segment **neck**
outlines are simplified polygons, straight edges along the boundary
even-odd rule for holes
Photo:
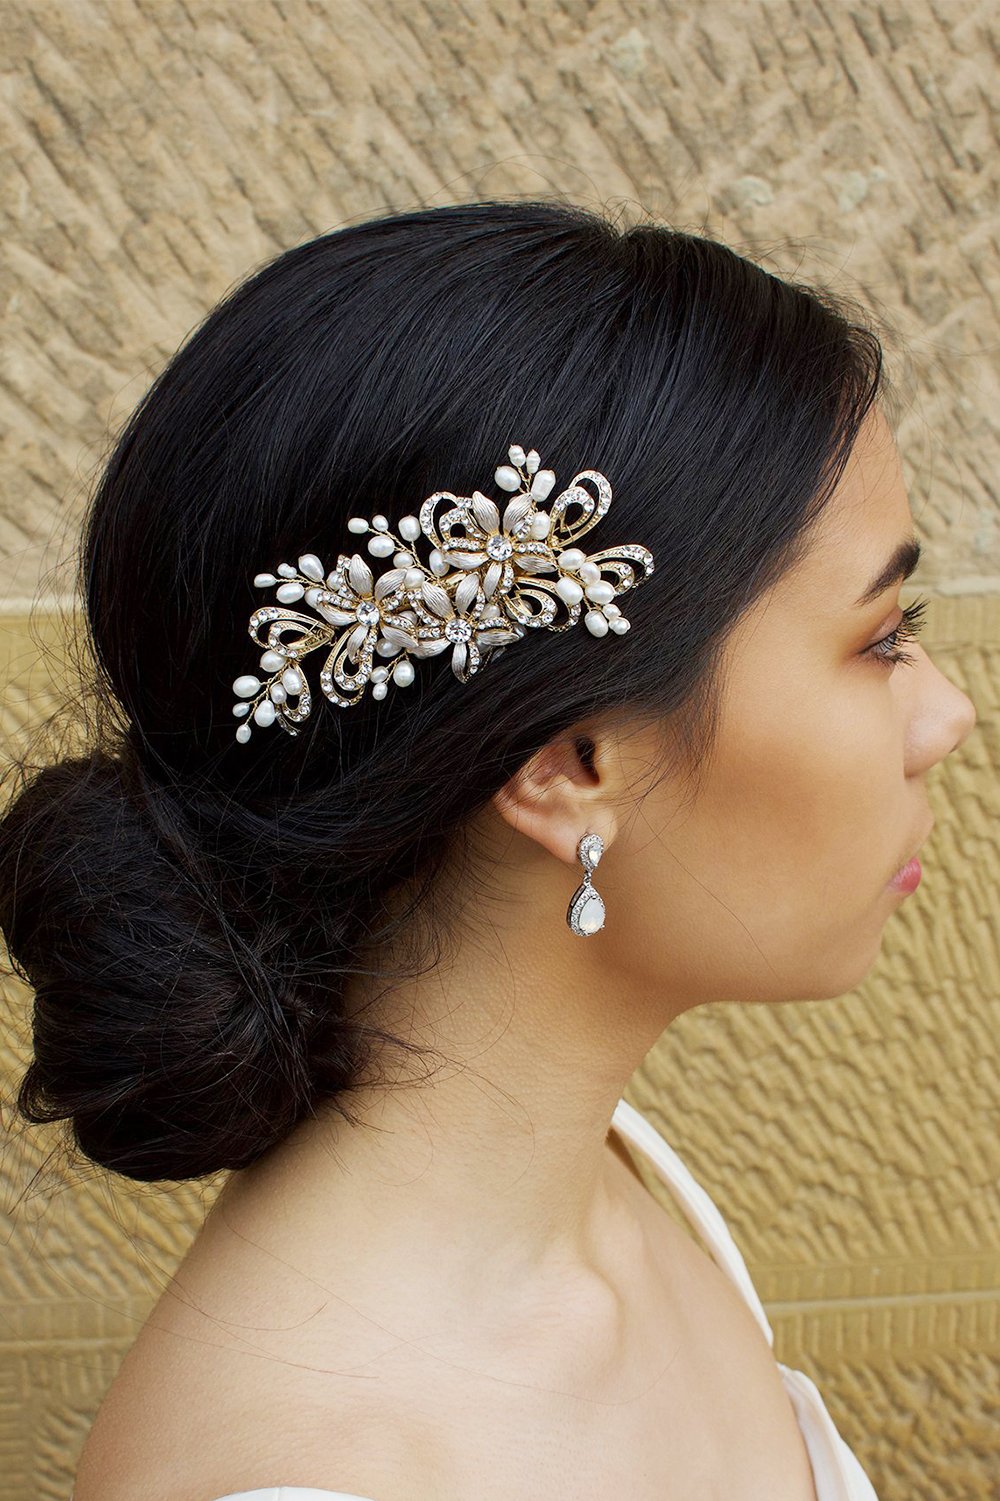
[[[346,997],[348,1012],[433,1050],[422,1078],[413,1082],[413,1062],[404,1054],[405,1078],[352,1090],[345,1102],[362,1124],[351,1126],[334,1105],[323,1104],[260,1162],[237,1175],[255,1196],[254,1226],[274,1224],[275,1244],[296,1245],[296,1267],[308,1263],[320,1283],[379,1316],[390,1328],[405,1327],[416,1288],[422,1311],[487,1319],[502,1329],[520,1312],[576,1308],[583,1320],[603,1310],[612,1329],[636,1282],[644,1239],[636,1196],[644,1196],[609,1146],[610,1120],[626,1084],[670,1019],[665,990],[622,968],[619,955],[599,938],[580,938],[564,922],[537,920],[537,912],[564,914],[572,884],[563,865],[548,859],[541,879],[553,881],[551,893],[533,889],[530,903],[507,899],[496,913],[463,915],[463,940],[444,965],[385,994],[356,975]],[[386,1302],[390,1285],[400,1287],[402,1325],[395,1322]],[[384,958],[370,966],[373,976],[396,967]]]

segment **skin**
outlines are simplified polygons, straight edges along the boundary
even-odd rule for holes
[[[863,610],[853,603],[896,546],[915,531],[892,429],[874,408],[804,558],[746,616],[727,644],[725,700],[718,741],[696,791],[674,774],[648,788],[661,749],[651,732],[627,735],[592,724],[593,763],[581,761],[572,733],[543,748],[483,810],[475,834],[495,862],[488,896],[466,898],[456,961],[372,1003],[379,1021],[444,1051],[449,1061],[423,1080],[351,1097],[374,1130],[352,1131],[325,1108],[251,1168],[232,1176],[214,1206],[187,1270],[213,1263],[227,1275],[201,1276],[198,1301],[254,1330],[255,1349],[288,1350],[288,1333],[268,1339],[259,1330],[295,1330],[295,1353],[329,1370],[331,1348],[351,1354],[338,1368],[368,1398],[381,1382],[396,1392],[422,1386],[430,1412],[442,1412],[447,1380],[460,1382],[465,1420],[477,1400],[493,1412],[500,1385],[573,1394],[629,1396],[651,1386],[685,1338],[685,1302],[697,1300],[701,1332],[730,1296],[724,1277],[702,1285],[688,1235],[659,1210],[654,1251],[647,1195],[606,1147],[610,1116],[632,1073],[674,1017],[706,1001],[778,1001],[836,997],[856,987],[875,961],[886,925],[906,897],[886,884],[931,831],[926,777],[974,728],[975,708],[914,640],[901,643],[915,661],[893,667],[863,652],[900,623],[899,583]],[[602,835],[606,851],[594,879],[608,909],[605,929],[586,939],[569,932],[564,912],[581,875],[576,843],[590,830]],[[295,1275],[254,1283],[236,1259],[249,1246]],[[370,1001],[360,980],[347,994],[351,1010]]]
[[[882,409],[875,407],[804,559],[758,601],[729,640],[725,703],[716,751],[693,801],[688,782],[669,778],[645,792],[658,747],[651,734],[627,737],[594,728],[593,766],[583,764],[569,734],[535,756],[488,806],[478,833],[497,859],[492,896],[462,913],[466,938],[453,966],[393,992],[377,1016],[444,1050],[455,1063],[414,1088],[397,1085],[358,1102],[378,1131],[348,1133],[323,1120],[300,1129],[316,1204],[347,1189],[382,1257],[400,1243],[428,1247],[428,1277],[467,1297],[470,1308],[538,1305],[573,1277],[596,1292],[622,1285],[622,1228],[603,1197],[608,1121],[628,1079],[668,1024],[679,1014],[705,1001],[772,1001],[836,997],[858,986],[877,957],[886,924],[906,897],[886,884],[932,829],[925,778],[973,730],[976,709],[915,640],[902,643],[915,661],[894,666],[862,653],[901,622],[898,583],[863,610],[853,603],[900,541],[916,533],[895,441]],[[570,932],[563,914],[581,873],[575,847],[586,831],[598,831],[607,848],[594,879],[608,910],[604,930],[584,940]],[[324,1155],[335,1132],[336,1156]],[[354,987],[352,1009],[365,997]]]

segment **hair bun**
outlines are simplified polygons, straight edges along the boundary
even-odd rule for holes
[[[0,824],[0,920],[15,968],[34,988],[33,1058],[20,1084],[15,1107],[25,1120],[37,1124],[68,1118],[79,1150],[98,1164],[137,1180],[189,1179],[248,1164],[287,1133],[313,1102],[315,1080],[309,1052],[321,1019],[307,994],[267,970],[259,951],[261,935],[245,909],[214,899],[204,857],[168,788],[144,779],[135,764],[99,752],[48,767],[22,790]],[[351,1065],[341,1056],[338,1084],[347,1082]]]

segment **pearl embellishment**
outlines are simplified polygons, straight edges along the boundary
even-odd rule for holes
[[[638,543],[607,547],[590,557],[576,542],[607,513],[612,487],[597,470],[582,469],[544,510],[557,482],[554,470],[542,467],[539,451],[510,443],[507,462],[494,469],[495,485],[511,497],[500,504],[477,488],[467,497],[440,489],[397,522],[397,536],[383,513],[348,518],[347,532],[365,540],[364,551],[340,554],[328,572],[318,554],[304,550],[295,566],[285,561],[252,576],[255,587],[275,589],[275,603],[253,611],[248,631],[260,649],[260,676],[245,672],[232,681],[237,741],[247,743],[253,726],[279,725],[293,736],[311,712],[313,696],[300,659],[317,647],[325,650],[319,681],[323,695],[343,708],[357,705],[367,685],[374,700],[414,683],[416,661],[441,654],[462,682],[538,625],[560,630],[582,618],[592,638],[626,634],[630,627],[615,600],[653,572],[652,554]],[[603,926],[603,901],[591,886],[579,894],[574,931],[591,934]],[[580,841],[596,865],[602,845],[596,833]],[[414,546],[424,536],[432,545],[425,565]],[[389,564],[379,573],[365,556]],[[314,616],[289,608],[302,603]]]

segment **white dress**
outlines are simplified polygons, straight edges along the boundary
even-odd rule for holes
[[[741,1254],[717,1206],[660,1132],[622,1097],[614,1110],[611,1126],[646,1155],[712,1253],[715,1260],[745,1298],[773,1348],[773,1332]],[[800,1427],[812,1466],[817,1501],[879,1501],[876,1492],[856,1456],[839,1433],[814,1382],[804,1372],[776,1362]],[[214,1501],[374,1501],[351,1493],[306,1487],[278,1486],[226,1494]]]

